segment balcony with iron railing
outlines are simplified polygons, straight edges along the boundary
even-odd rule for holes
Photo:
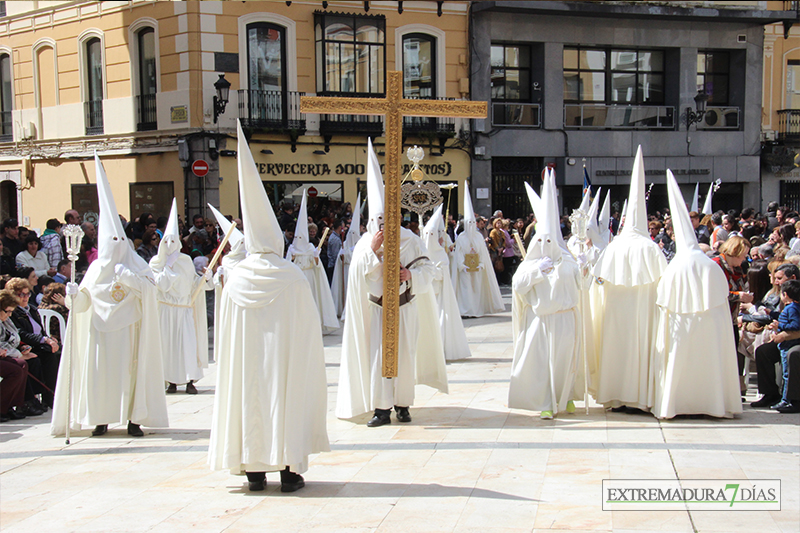
[[[778,117],[777,139],[781,141],[800,142],[800,109],[786,109],[777,111]]]
[[[564,124],[566,129],[630,129],[653,130],[671,130],[675,128],[675,108],[671,106],[643,105],[634,105],[630,106],[620,105],[590,104],[564,104]]]
[[[320,134],[327,137],[328,136],[339,134],[360,134],[372,136],[380,136],[383,132],[383,117],[376,115],[323,114],[320,114]],[[379,93],[353,93],[331,92],[324,92],[317,95],[322,96],[350,97],[369,98],[384,98],[386,95]]]
[[[541,111],[540,104],[502,102],[492,102],[492,125],[502,127],[541,128]]]
[[[451,137],[455,135],[455,117],[420,117],[408,116],[403,118],[403,132],[404,136],[445,137]],[[455,100],[454,98],[440,97],[429,99],[436,100],[446,100],[451,101]],[[420,99],[417,97],[408,97],[407,95],[406,99]],[[430,98],[421,98],[425,100]]]
[[[157,109],[156,94],[146,94],[136,96],[137,106],[137,131],[149,131],[157,129]]]
[[[238,92],[239,117],[244,128],[266,131],[291,132],[296,136],[304,134],[306,130],[306,121],[300,111],[300,99],[305,93],[289,91],[240,90]]]
[[[13,141],[13,132],[12,111],[4,111],[0,113],[0,142],[9,142]]]
[[[101,135],[104,133],[103,112],[103,100],[99,99],[84,102],[85,116],[85,135]]]

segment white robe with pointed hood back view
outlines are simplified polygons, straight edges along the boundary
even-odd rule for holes
[[[337,311],[337,315],[343,319],[349,271],[350,266],[354,249],[361,236],[360,231],[361,211],[361,198],[359,193],[352,216],[351,223],[335,263],[334,271],[331,284],[331,291],[335,307]]]
[[[667,170],[667,182],[676,243],[676,254],[665,270],[658,285],[657,303],[659,308],[656,368],[656,390],[653,414],[659,418],[670,418],[682,414],[699,414],[730,418],[742,412],[734,338],[730,330],[729,291],[726,278],[720,267],[700,249],[678,185],[672,173]]]
[[[438,312],[431,286],[436,269],[429,259],[420,259],[409,268],[411,280],[400,285],[400,295],[409,287],[413,298],[399,309],[398,376],[391,379],[382,377],[382,307],[371,301],[370,296],[383,297],[383,262],[371,247],[373,237],[379,230],[383,222],[384,206],[383,182],[378,161],[368,139],[368,157],[367,180],[369,211],[367,230],[356,246],[350,267],[343,334],[336,414],[339,418],[351,418],[376,409],[390,409],[395,405],[405,407],[413,405],[415,383],[425,384],[447,393],[446,366],[438,319]],[[421,239],[409,230],[400,228],[400,263],[404,266],[421,257],[427,257],[427,251]]]
[[[282,257],[283,237],[259,176],[240,124],[237,123],[239,187],[248,256],[228,271],[219,309],[219,326],[217,383],[208,458],[212,470],[229,469],[232,473],[277,471],[289,466],[294,473],[302,473],[308,469],[308,455],[330,450],[326,429],[327,395],[323,344],[319,316],[306,278],[296,266]]]
[[[159,321],[161,326],[162,354],[165,381],[178,384],[201,380],[203,376],[203,369],[208,366],[208,339],[205,294],[200,294],[192,301],[192,297],[198,285],[207,283],[204,277],[197,275],[192,260],[188,255],[181,253],[181,244],[178,229],[176,200],[173,199],[169,220],[159,245],[158,254],[151,259],[150,264],[158,290]]]
[[[301,269],[309,283],[314,300],[319,312],[323,333],[330,333],[339,328],[339,323],[327,276],[323,266],[319,260],[319,253],[316,247],[309,241],[307,206],[307,191],[304,189],[293,241],[288,248],[286,258],[292,262]]]
[[[596,400],[608,407],[626,406],[646,410],[653,406],[655,386],[653,360],[655,353],[656,315],[656,291],[659,279],[666,266],[666,261],[659,247],[649,236],[646,217],[644,168],[642,152],[639,146],[634,163],[624,227],[618,236],[614,238],[601,255],[594,269],[596,295],[593,299],[597,309],[594,315],[599,322],[596,332],[597,361]]]
[[[447,361],[464,359],[472,356],[470,351],[450,276],[449,260],[446,251],[441,243],[445,243],[447,234],[444,229],[444,222],[442,216],[442,205],[440,205],[423,228],[422,237],[428,251],[428,256],[437,269],[432,284],[433,292],[436,298],[445,356]]]
[[[456,238],[455,247],[455,260],[451,267],[451,273],[456,291],[456,295],[461,315],[468,317],[480,317],[485,315],[503,312],[505,308],[486,243],[477,229],[475,217],[468,186],[464,193],[464,218],[465,230]],[[478,254],[479,264],[477,272],[467,272],[466,259],[468,254]]]
[[[71,402],[70,428],[74,430],[100,425],[130,422],[150,427],[167,427],[168,421],[161,355],[161,343],[155,285],[149,266],[134,250],[125,235],[103,166],[95,153],[95,163],[100,214],[97,237],[98,257],[89,267],[72,302],[69,296],[66,300],[71,306],[68,328],[74,341],[66,340],[59,370],[51,428],[52,435],[63,435],[66,430],[67,404]],[[72,376],[71,399],[68,393],[71,369]],[[121,265],[119,274],[115,273],[116,265]]]

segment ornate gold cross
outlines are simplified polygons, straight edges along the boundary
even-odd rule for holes
[[[404,116],[483,118],[487,116],[487,102],[451,101],[416,99],[404,99],[402,93],[403,83],[402,72],[391,70],[388,74],[386,98],[316,97],[301,96],[301,112],[306,113],[366,115],[385,115],[385,125],[386,153],[383,276],[383,313],[382,336],[383,356],[382,377],[397,377],[397,361],[399,318],[399,279],[400,263],[399,259],[400,227],[400,160],[402,149],[402,120]]]

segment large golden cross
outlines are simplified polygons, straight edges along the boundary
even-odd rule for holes
[[[301,96],[301,112],[306,113],[366,115],[385,115],[386,156],[383,273],[383,313],[382,336],[383,357],[382,372],[383,377],[396,377],[399,326],[400,220],[400,160],[402,149],[402,125],[404,116],[483,118],[487,117],[487,104],[483,102],[430,100],[422,99],[405,99],[402,94],[403,84],[402,71],[389,71],[386,98],[315,97]]]

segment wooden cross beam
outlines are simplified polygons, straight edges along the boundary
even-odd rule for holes
[[[400,195],[401,183],[400,160],[402,149],[402,125],[404,116],[481,118],[487,117],[487,102],[452,101],[417,99],[407,99],[402,96],[403,83],[402,72],[391,70],[388,74],[386,98],[314,97],[302,96],[300,110],[304,113],[368,115],[385,115],[386,160],[385,193],[383,279],[383,314],[382,337],[383,356],[382,377],[396,377],[399,327],[400,215]]]

